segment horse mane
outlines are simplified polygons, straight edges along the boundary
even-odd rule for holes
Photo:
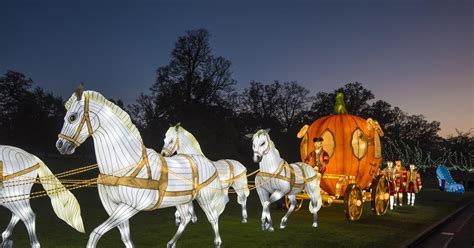
[[[131,132],[141,143],[142,141],[141,135],[138,130],[131,120],[129,114],[99,93],[94,91],[84,91],[83,96],[87,97],[91,101],[92,101],[110,109],[112,113],[114,113],[119,119]],[[72,95],[65,104],[66,110],[69,110],[72,105],[73,101],[77,100],[76,94],[72,94]]]
[[[182,127],[180,126],[178,126],[177,129],[177,135],[179,136],[180,133],[186,137],[187,138],[188,138],[190,142],[194,147],[196,149],[199,151],[200,155],[204,155],[202,151],[199,143],[196,138],[195,138],[193,134],[192,134]]]

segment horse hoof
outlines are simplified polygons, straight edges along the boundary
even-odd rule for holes
[[[274,230],[274,228],[273,227],[269,227],[268,230],[269,232],[273,232]]]
[[[13,241],[11,240],[6,240],[8,241],[4,241],[2,244],[2,248],[12,248],[13,246]]]
[[[193,217],[191,220],[192,224],[196,224],[197,222],[197,217]]]
[[[167,248],[176,248],[176,244],[174,243],[167,243]]]
[[[286,225],[282,224],[280,224],[280,229],[285,229],[286,227]]]
[[[243,218],[241,222],[243,223],[247,223],[247,219],[244,218],[244,220]]]
[[[315,228],[319,226],[318,225],[317,223],[313,223],[312,226],[313,227]]]

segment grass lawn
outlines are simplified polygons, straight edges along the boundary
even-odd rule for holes
[[[275,231],[272,233],[260,231],[260,222],[261,206],[255,191],[251,192],[248,205],[249,220],[247,224],[241,224],[240,219],[240,206],[236,201],[235,195],[231,195],[231,199],[220,219],[220,231],[224,247],[357,247],[398,247],[430,225],[448,214],[470,200],[474,199],[474,192],[468,192],[463,195],[457,195],[424,188],[421,193],[417,195],[415,207],[404,206],[388,212],[385,216],[374,216],[370,210],[370,203],[364,203],[364,212],[360,220],[356,222],[350,222],[345,219],[342,204],[320,209],[319,216],[319,228],[311,228],[312,217],[307,208],[307,201],[300,211],[294,213],[290,216],[287,228],[283,230],[279,230],[279,221],[286,211],[272,209],[272,214]],[[81,206],[82,214],[87,234],[78,233],[56,217],[53,212],[48,198],[32,199],[32,206],[37,216],[37,232],[42,247],[85,247],[90,232],[108,217],[100,202],[96,188],[88,188],[72,192],[77,196]],[[174,207],[150,212],[142,212],[131,219],[131,227],[132,239],[136,247],[166,247],[166,243],[172,237],[176,230],[174,223]],[[201,209],[195,204],[199,219],[197,224],[189,224],[177,245],[179,247],[213,247],[213,233],[210,225]],[[99,247],[123,247],[118,230],[114,228],[100,239]],[[13,235],[14,247],[29,247],[29,239],[24,225],[20,223],[16,227]],[[10,213],[6,208],[0,208],[0,228],[5,229],[9,221]],[[63,171],[57,167],[53,167],[53,171]],[[36,191],[41,187],[35,186]]]

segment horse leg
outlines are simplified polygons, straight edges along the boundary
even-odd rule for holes
[[[179,216],[181,216],[179,212],[178,207],[175,212],[175,225],[178,226],[179,226],[181,222],[181,217]]]
[[[119,225],[133,216],[139,212],[139,210],[128,205],[121,203],[117,207],[106,221],[93,230],[89,237],[89,239],[86,248],[95,248],[100,238],[107,232],[113,228]]]
[[[7,207],[18,217],[23,222],[27,229],[28,234],[30,239],[30,244],[32,248],[37,248],[41,247],[36,234],[35,223],[35,215],[32,209],[31,208],[29,200],[23,200],[25,201],[17,202]]]
[[[113,214],[118,205],[109,199],[106,192],[107,192],[103,185],[98,186],[102,189],[97,192],[99,192],[99,196],[104,207],[109,216]],[[134,246],[130,235],[129,224],[128,220],[118,225],[118,226],[121,236],[121,238],[126,248],[133,248]]]
[[[245,193],[248,192],[248,187],[246,181],[246,177],[245,179],[245,183],[240,181],[244,181],[243,180],[239,180],[234,183],[232,187],[233,187],[237,194],[238,195],[237,200],[240,205],[241,205],[242,209],[242,223],[247,223],[247,219],[248,217],[246,207],[247,198],[248,194]]]
[[[122,241],[125,245],[126,248],[133,248],[134,246],[132,241],[131,240],[130,229],[129,224],[129,220],[126,220],[124,221],[118,225],[118,228],[120,232]]]
[[[238,199],[238,203],[241,205],[242,209],[242,223],[247,223],[247,217],[248,219],[247,211],[246,207],[247,197],[244,192],[244,191],[239,190],[238,192],[237,190]]]
[[[177,206],[177,211],[179,212],[180,218],[180,223],[178,228],[177,231],[173,237],[167,244],[167,248],[172,248],[176,247],[176,241],[179,239],[188,223],[190,222],[189,208],[189,204],[185,204]]]
[[[290,215],[294,210],[296,205],[296,196],[294,195],[288,195],[288,198],[290,202],[290,206],[287,212],[283,218],[281,219],[280,228],[280,229],[284,229],[286,226],[286,225],[288,218]]]
[[[26,200],[22,208],[21,208],[17,210],[19,211],[14,213],[18,215],[25,226],[27,231],[28,231],[28,235],[30,238],[30,243],[32,248],[39,248],[40,246],[38,239],[36,235],[36,216],[32,209],[31,208],[29,200]]]
[[[193,202],[191,201],[188,205],[189,213],[191,216],[191,223],[195,224],[197,221],[197,216],[194,209]]]
[[[309,209],[310,211],[313,215],[313,222],[312,227],[317,227],[318,225],[317,221],[318,217],[318,212],[322,205],[322,201],[319,187],[316,181],[313,181],[306,185],[305,189],[310,197],[310,204]]]
[[[282,192],[278,191],[274,191],[270,196],[268,201],[264,202],[267,213],[267,228],[270,232],[274,231],[274,229],[272,225],[272,222],[270,210],[270,204],[282,198],[284,195]]]
[[[2,243],[1,243],[3,248],[11,248],[12,246],[13,241],[9,239],[12,233],[14,228],[20,219],[18,216],[13,213],[10,221],[7,227],[3,233],[2,234]]]
[[[220,248],[222,243],[222,241],[219,232],[218,220],[221,213],[215,208],[211,202],[211,204],[207,204],[203,202],[201,198],[199,198],[198,201],[199,204],[205,213],[207,217],[209,222],[210,222],[212,227],[215,234],[215,236],[214,243],[216,248]]]
[[[229,201],[229,198],[228,193],[229,195],[228,191],[229,187],[225,187],[227,188],[223,188],[225,199],[225,203],[226,205]]]
[[[268,202],[269,197],[267,191],[261,186],[257,186],[256,189],[262,206],[261,225],[262,230],[265,231],[267,230],[267,219],[266,204],[264,203]],[[259,185],[257,181],[256,180],[256,184]]]
[[[191,223],[195,224],[197,221],[197,216],[194,210],[193,203],[194,202],[191,202],[187,204],[189,209],[187,214],[191,215]],[[181,215],[178,209],[175,212],[175,222],[176,226],[179,226],[181,222]]]

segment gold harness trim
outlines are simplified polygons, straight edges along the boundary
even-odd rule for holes
[[[168,174],[169,172],[166,160],[164,158],[161,154],[158,154],[161,161],[161,172],[159,180],[152,179],[151,174],[151,170],[146,152],[146,148],[144,148],[141,161],[137,165],[137,167],[130,176],[118,176],[103,174],[99,174],[97,180],[97,184],[100,184],[110,186],[124,186],[142,189],[158,190],[158,199],[152,210],[157,209],[160,207],[165,196],[183,196],[190,195],[192,201],[199,190],[207,186],[218,177],[217,169],[214,174],[201,184],[199,184],[199,177],[196,163],[191,156],[182,154],[178,156],[184,156],[190,163],[192,172],[192,190],[176,191],[167,191],[168,185]],[[148,178],[138,178],[136,177],[145,165],[147,166],[147,172]]]
[[[232,180],[234,177],[234,168],[233,164],[228,160],[227,159],[223,160],[229,165],[229,176],[228,180],[232,181]]]
[[[295,172],[286,161],[283,161],[278,170],[274,173],[260,172],[256,174],[256,176],[269,177],[270,179],[274,178],[279,179],[286,181],[290,183],[290,188],[288,192],[288,193],[292,191],[294,187],[300,188],[303,189],[305,184],[310,182],[315,179],[318,178],[318,174],[307,179],[304,171],[302,167],[302,165],[298,164],[297,165],[300,169],[302,172],[303,177],[302,178],[304,182],[305,183],[295,183],[295,178],[296,174]],[[287,169],[289,170],[290,176],[289,178],[287,175]],[[284,170],[285,175],[281,175],[282,170],[283,172]]]
[[[81,132],[84,125],[85,124],[87,125],[88,135],[88,136],[92,136],[93,131],[89,115],[89,100],[87,96],[84,96],[84,112],[78,127],[73,137],[70,137],[63,134],[58,134],[58,138],[62,138],[67,140],[75,144],[76,148],[80,146],[80,144],[77,140]]]
[[[8,175],[3,176],[3,161],[0,161],[0,186],[3,186],[3,182],[9,180],[13,179],[20,176],[27,174],[33,171],[38,169],[40,166],[40,164],[38,163],[32,166],[27,168],[20,171],[18,171]]]

